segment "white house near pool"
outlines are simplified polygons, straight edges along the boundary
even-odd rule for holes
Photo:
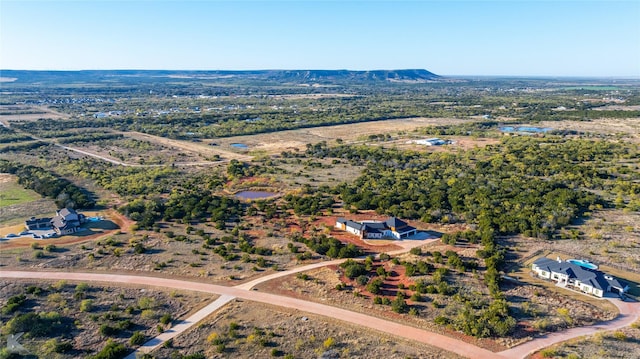
[[[417,230],[403,221],[394,217],[390,217],[385,221],[375,221],[357,222],[345,219],[346,218],[338,218],[335,225],[336,228],[343,230],[356,235],[363,239],[381,239],[385,238],[396,239],[404,239],[416,234]]]
[[[559,286],[571,287],[581,291],[599,297],[603,297],[606,292],[621,294],[627,291],[629,287],[625,282],[598,270],[587,268],[570,262],[559,260],[554,260],[544,257],[536,260],[532,265],[532,269],[539,277],[552,280],[557,282]]]

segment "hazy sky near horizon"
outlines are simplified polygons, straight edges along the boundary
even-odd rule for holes
[[[222,1],[210,0],[188,1],[126,1],[122,0],[96,1],[83,0],[63,1],[0,0],[0,69],[56,70],[107,69],[230,70],[263,69],[349,69],[356,70],[421,68],[443,75],[572,76],[640,77],[640,0],[481,1],[467,1],[316,1],[312,0],[286,1]]]

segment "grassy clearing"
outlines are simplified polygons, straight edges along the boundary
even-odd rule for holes
[[[6,174],[0,174],[0,208],[12,205],[34,201],[42,197],[36,193],[36,192],[22,188],[17,182],[17,177]]]

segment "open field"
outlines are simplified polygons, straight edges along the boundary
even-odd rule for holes
[[[234,143],[242,143],[248,147],[247,151],[256,151],[268,154],[278,154],[284,151],[305,151],[306,145],[324,141],[331,142],[340,139],[347,143],[362,142],[361,138],[369,135],[390,133],[395,134],[402,132],[407,133],[422,127],[463,123],[469,121],[451,118],[407,118],[405,119],[398,119],[329,126],[316,127],[263,134],[230,137],[211,140],[224,150],[241,152],[230,145]]]
[[[34,191],[25,189],[17,183],[17,178],[14,176],[0,173],[0,208],[7,207],[13,205],[17,205],[37,200],[42,197]]]
[[[226,149],[213,146],[208,146],[207,143],[196,143],[189,141],[175,140],[157,136],[131,131],[121,133],[127,137],[143,141],[147,141],[153,143],[157,143],[164,146],[198,154],[209,160],[217,155],[224,159],[250,160],[252,157]]]
[[[0,123],[8,124],[12,121],[34,121],[42,118],[61,119],[65,119],[69,117],[69,115],[59,112],[46,106],[24,105],[0,105]]]
[[[597,134],[604,134],[613,136],[618,135],[631,140],[635,143],[640,143],[640,118],[613,119],[609,118],[601,118],[587,121],[574,121],[570,120],[546,122],[542,121],[539,125],[543,127],[551,127],[558,130],[570,130],[586,132]]]

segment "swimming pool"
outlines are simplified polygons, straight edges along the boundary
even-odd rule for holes
[[[597,265],[586,260],[570,259],[566,261],[568,262],[588,269],[592,269],[593,270],[598,269],[598,267]]]

